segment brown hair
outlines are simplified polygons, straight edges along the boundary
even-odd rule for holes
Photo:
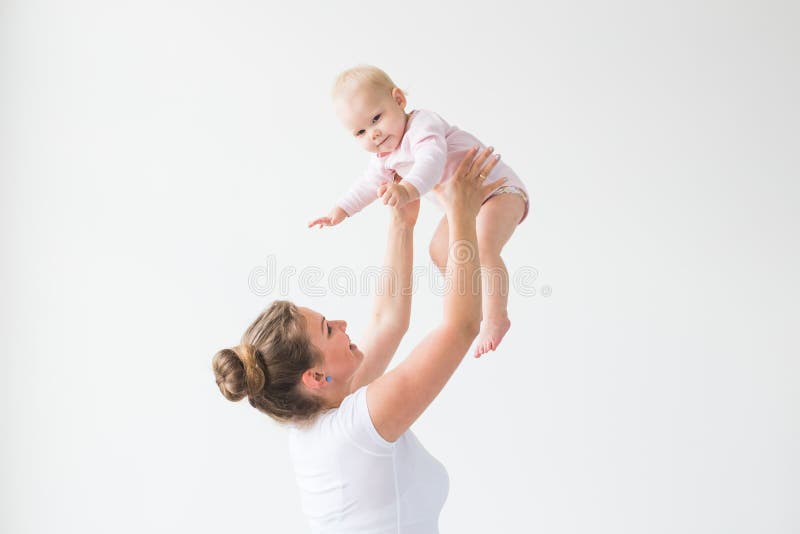
[[[218,387],[227,400],[236,402],[247,396],[251,405],[280,422],[308,422],[322,410],[322,400],[302,392],[300,385],[301,375],[320,361],[320,355],[307,336],[305,318],[293,303],[286,301],[275,301],[246,329],[239,346],[220,350],[213,358],[212,365]]]

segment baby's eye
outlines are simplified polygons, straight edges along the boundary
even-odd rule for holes
[[[355,133],[355,137],[356,135],[357,137],[363,135],[365,132],[366,131],[362,129]]]
[[[377,114],[379,115],[374,116],[372,122],[375,123],[379,121],[381,117],[381,114]]]

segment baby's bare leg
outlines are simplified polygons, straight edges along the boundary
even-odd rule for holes
[[[449,230],[446,216],[443,216],[438,225],[435,231],[429,247],[429,252],[432,260],[441,272],[444,273],[446,266],[448,256]]]
[[[515,230],[525,210],[525,202],[519,194],[505,193],[490,197],[482,207],[477,218],[477,233],[482,272],[483,312],[483,320],[474,356],[478,357],[491,350],[495,350],[510,327],[510,322],[507,312],[507,304],[509,287],[508,272],[500,255],[503,248]]]

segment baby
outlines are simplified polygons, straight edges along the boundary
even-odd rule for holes
[[[396,206],[416,200],[450,177],[466,152],[473,146],[484,147],[476,137],[449,124],[433,112],[422,110],[405,111],[407,102],[404,92],[396,86],[386,73],[374,66],[359,66],[341,73],[336,79],[333,90],[333,101],[339,119],[366,151],[373,153],[364,174],[339,201],[327,215],[311,221],[307,226],[335,226],[379,198],[387,205]],[[490,182],[506,178],[484,201],[477,218],[477,236],[482,269],[489,274],[483,286],[483,318],[474,356],[478,357],[497,348],[510,327],[507,311],[508,274],[500,253],[518,225],[527,215],[529,202],[526,188],[511,168],[500,161],[486,178]],[[430,245],[430,256],[440,270],[445,271],[448,255],[448,225],[446,216],[441,219]],[[403,179],[395,182],[395,175]]]

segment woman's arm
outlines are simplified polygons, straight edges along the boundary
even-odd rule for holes
[[[399,438],[439,394],[462,360],[479,331],[481,316],[481,288],[475,219],[483,199],[499,182],[484,184],[480,176],[488,176],[498,159],[490,157],[491,149],[484,150],[475,160],[476,149],[470,149],[451,179],[437,189],[440,199],[445,206],[449,225],[449,252],[446,273],[448,291],[444,299],[444,312],[442,321],[411,353],[405,361],[370,384],[367,390],[367,402],[372,421],[380,435],[390,443]]]
[[[373,314],[362,342],[361,349],[364,354],[364,360],[352,382],[352,391],[370,383],[384,373],[409,325],[412,287],[413,237],[413,230],[419,210],[419,199],[401,207],[392,209],[383,270],[380,274]]]

